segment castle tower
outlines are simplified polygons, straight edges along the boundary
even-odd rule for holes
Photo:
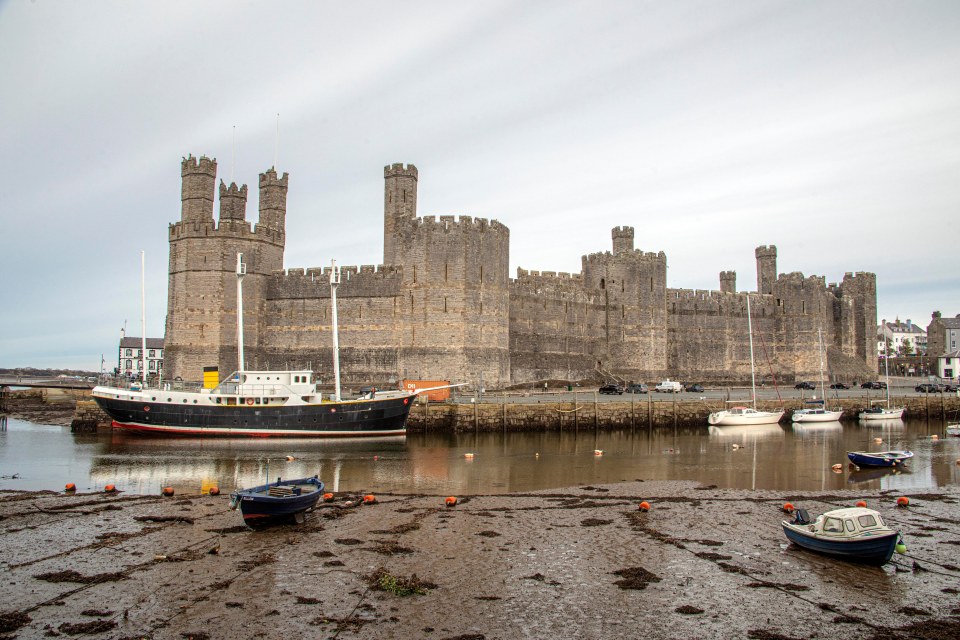
[[[213,215],[217,164],[215,159],[212,160],[202,155],[199,159],[189,155],[182,160],[181,171],[182,180],[181,201],[181,220],[185,223],[213,223]]]
[[[773,286],[777,279],[777,249],[775,245],[757,247],[755,251],[757,266],[757,292],[763,294],[769,294],[773,292]]]
[[[220,225],[229,220],[242,221],[245,219],[245,210],[247,198],[247,185],[238,188],[236,183],[232,183],[228,188],[221,179],[219,188],[220,204]]]
[[[613,251],[614,255],[618,255],[626,253],[630,253],[634,251],[634,227],[623,226],[625,227],[616,227],[612,229]]]
[[[397,264],[398,259],[397,250],[398,235],[402,226],[403,220],[411,220],[417,216],[417,195],[418,173],[417,168],[412,164],[395,163],[384,167],[385,188],[384,193],[384,264]]]
[[[723,271],[719,273],[720,283],[720,291],[723,293],[736,293],[736,271]]]
[[[285,171],[282,177],[278,177],[276,170],[272,168],[259,175],[259,221],[257,226],[279,231],[281,235],[280,242],[284,242],[282,238],[285,228],[286,203],[288,186],[288,175]]]

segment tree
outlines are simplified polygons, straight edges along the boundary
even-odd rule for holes
[[[904,338],[900,350],[900,354],[905,356],[913,354],[914,350],[913,346],[909,338]]]
[[[893,351],[893,346],[891,337],[886,337],[885,342],[884,355],[889,356]]]

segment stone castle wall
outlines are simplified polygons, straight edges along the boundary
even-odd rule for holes
[[[846,362],[863,362],[864,373],[875,369],[871,343],[876,316],[876,281],[872,273],[846,274],[842,283],[827,286],[823,277],[776,273],[776,246],[757,247],[758,293],[736,292],[736,273],[721,271],[719,292],[667,288],[665,254],[636,250],[631,226],[612,229],[612,250],[584,255],[580,274],[518,270],[515,279],[509,276],[509,230],[497,221],[467,216],[417,216],[418,171],[413,165],[393,164],[384,168],[384,264],[341,267],[338,308],[341,373],[345,385],[395,385],[399,378],[446,379],[491,387],[545,380],[620,379],[626,381],[653,381],[665,377],[693,381],[743,381],[751,376],[745,302],[750,295],[758,379],[770,378],[768,363],[779,378],[809,377],[819,371],[818,329],[822,330],[824,346],[840,349]],[[214,220],[216,160],[190,157],[183,160],[181,220],[170,225],[169,291],[164,370],[168,376],[199,380],[203,366],[219,365],[222,375],[237,369],[236,254],[242,252],[247,271],[243,284],[246,368],[311,368],[327,381],[332,379],[329,267],[283,269],[288,177],[269,170],[259,178],[259,220],[255,226],[246,220],[247,186],[219,184],[220,220]]]

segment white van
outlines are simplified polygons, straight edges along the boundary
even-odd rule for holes
[[[663,392],[678,393],[683,391],[683,387],[679,382],[667,380],[664,380],[655,387],[655,392]]]

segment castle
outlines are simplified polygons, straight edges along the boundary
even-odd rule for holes
[[[612,250],[583,256],[580,274],[518,270],[515,279],[508,274],[509,229],[497,221],[463,216],[417,217],[418,171],[414,165],[392,164],[384,168],[384,265],[343,266],[338,298],[340,361],[344,383],[394,385],[399,378],[444,379],[494,388],[548,380],[610,379],[653,381],[666,377],[707,382],[739,382],[750,378],[746,309],[750,297],[759,372],[770,362],[778,378],[786,381],[819,375],[818,329],[822,329],[831,369],[855,377],[875,375],[876,279],[873,273],[846,273],[841,284],[827,284],[824,277],[777,273],[775,246],[757,247],[757,292],[738,292],[735,271],[721,271],[719,292],[667,288],[665,254],[635,250],[633,227],[612,229]],[[332,379],[329,267],[283,269],[288,176],[271,169],[259,175],[259,220],[254,226],[246,218],[247,186],[219,183],[219,221],[214,218],[217,161],[190,156],[182,160],[181,220],[169,226],[169,278],[164,365],[166,376],[199,381],[204,366],[219,365],[222,374],[237,370],[235,254],[243,253],[247,269],[242,296],[246,369],[311,368],[327,381]]]

